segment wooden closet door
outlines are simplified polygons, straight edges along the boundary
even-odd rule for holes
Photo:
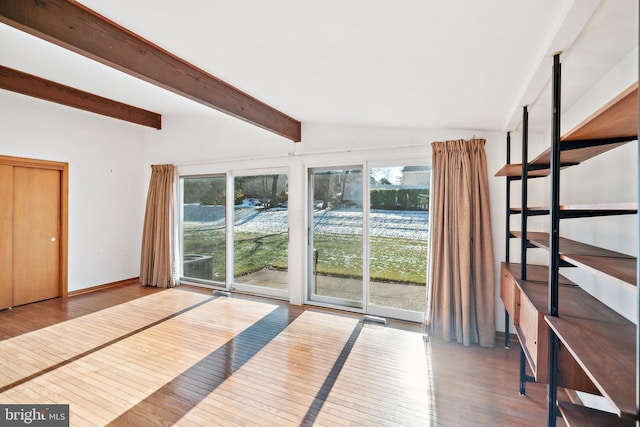
[[[13,305],[19,305],[60,296],[60,238],[61,174],[59,170],[24,167],[14,167],[13,255]]]
[[[13,226],[12,222],[13,212],[13,166],[0,165],[0,310],[13,306],[13,262],[12,258]]]

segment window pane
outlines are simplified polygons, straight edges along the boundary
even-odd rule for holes
[[[182,216],[182,251],[184,255],[183,264],[183,277],[210,281],[225,282],[226,259],[225,242],[226,193],[225,176],[182,178],[183,211]]]
[[[374,305],[414,311],[424,311],[426,302],[426,275],[428,251],[428,219],[430,168],[423,166],[405,166],[401,167],[373,168],[370,170],[370,304]]]
[[[288,180],[286,174],[274,174],[272,175],[246,176],[235,177],[234,185],[234,282],[278,289],[287,290],[288,246]]]
[[[311,175],[313,208],[312,213],[312,230],[313,276],[310,282],[312,287],[310,295],[345,300],[343,304],[357,307],[362,305],[363,297],[362,267],[363,263],[363,238],[362,169],[348,169],[346,170],[314,170]]]

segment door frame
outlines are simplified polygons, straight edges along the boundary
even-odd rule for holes
[[[59,270],[60,296],[64,298],[68,297],[68,172],[69,168],[68,163],[55,161],[8,156],[0,155],[0,165],[55,170],[60,171],[60,224],[59,251]]]
[[[273,289],[265,287],[251,285],[235,281],[235,253],[234,238],[235,234],[234,213],[235,205],[233,197],[227,199],[228,203],[227,209],[228,213],[227,220],[230,226],[228,230],[227,243],[227,247],[229,251],[227,254],[228,264],[228,288],[256,295],[264,296],[286,300],[289,300],[290,290],[290,282],[289,267],[287,267],[287,286],[286,290]],[[269,167],[235,168],[228,172],[228,194],[235,194],[235,179],[238,177],[245,177],[269,175],[285,175],[289,183],[290,170],[286,167],[282,166],[273,166]],[[288,241],[287,253],[289,259],[290,247],[290,226],[286,236]],[[287,205],[287,216],[289,216],[289,208]]]
[[[368,301],[367,291],[368,287],[368,235],[365,231],[365,226],[368,222],[368,213],[366,208],[368,201],[368,196],[364,191],[364,184],[366,180],[366,162],[358,161],[342,164],[338,164],[319,166],[306,166],[306,187],[306,216],[306,273],[305,288],[304,292],[306,304],[362,313],[366,313]],[[362,171],[362,186],[363,190],[362,197],[362,266],[361,273],[362,301],[353,301],[338,297],[318,295],[310,289],[315,281],[313,267],[314,262],[313,243],[314,233],[312,220],[314,205],[311,174],[315,171],[333,171],[346,169],[356,169]],[[356,304],[348,304],[352,302]]]
[[[330,158],[315,162],[310,161],[305,163],[305,194],[304,198],[306,207],[304,233],[305,244],[304,248],[305,266],[304,303],[316,306],[398,319],[417,323],[424,321],[425,312],[407,310],[398,308],[370,305],[370,297],[370,223],[370,190],[369,173],[371,168],[396,167],[400,165],[431,166],[428,161],[421,161],[415,157],[399,156],[390,155],[383,159],[375,156],[359,156],[355,153],[353,158],[349,156],[341,161]],[[313,207],[311,183],[311,170],[332,170],[345,168],[361,168],[363,175],[362,189],[363,193],[363,210],[362,214],[363,222],[363,267],[362,276],[363,294],[362,307],[356,307],[343,304],[344,300],[327,297],[313,299],[310,287],[313,280],[312,276],[313,254],[310,246],[313,226],[311,222],[311,211]],[[429,287],[428,279],[430,266],[432,261],[430,249],[427,267],[426,288]],[[429,227],[431,219],[429,214]]]

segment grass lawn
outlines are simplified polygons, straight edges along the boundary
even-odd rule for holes
[[[370,242],[370,275],[372,281],[388,281],[400,283],[407,283],[425,286],[426,282],[426,274],[428,254],[428,241],[424,240],[414,240],[397,238],[381,237],[371,237]]]
[[[234,273],[235,277],[241,276],[247,274],[269,267],[281,270],[287,270],[288,266],[288,239],[286,233],[280,233],[268,235],[264,235],[251,233],[235,233],[234,238]]]
[[[424,285],[426,280],[427,253],[428,241],[373,236],[371,240],[370,269],[371,281],[386,281]],[[288,237],[286,233],[266,235],[254,233],[235,233],[234,238],[234,273],[236,278],[268,267],[287,270],[288,246]],[[331,234],[314,234],[314,246],[318,251],[319,256],[317,268],[320,274],[357,278],[362,276],[362,236]],[[208,255],[213,257],[213,280],[224,282],[225,256],[225,235],[223,229],[194,231],[184,232],[184,253]]]

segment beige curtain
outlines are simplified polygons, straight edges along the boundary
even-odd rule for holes
[[[140,282],[145,285],[167,288],[175,286],[173,255],[173,219],[174,179],[175,169],[173,165],[151,165],[152,171],[147,197],[142,242]]]
[[[432,216],[431,231],[432,246],[430,284],[426,322],[429,334],[447,341],[456,341],[465,345],[478,344],[487,347],[495,347],[494,286],[494,276],[488,183],[485,149],[485,139],[473,139],[469,141],[461,140],[432,143],[432,182],[430,212]]]

